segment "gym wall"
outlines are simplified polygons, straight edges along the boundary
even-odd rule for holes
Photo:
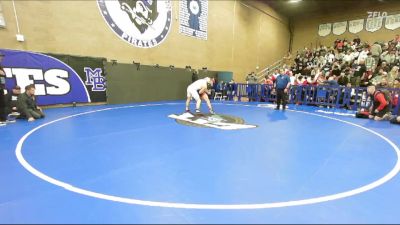
[[[15,1],[21,34],[25,36],[25,42],[16,41],[17,26],[12,1],[1,1],[6,24],[6,28],[0,28],[1,48],[13,49],[60,54],[100,57],[116,60],[120,63],[125,63],[129,64],[134,60],[144,65],[151,65],[158,64],[162,66],[173,65],[182,68],[189,65],[196,70],[207,66],[209,70],[218,71],[233,71],[235,81],[244,81],[246,75],[251,71],[255,71],[257,65],[261,69],[281,58],[289,49],[289,35],[287,19],[281,16],[265,4],[255,1],[226,0],[222,1],[208,1],[208,41],[197,39],[180,34],[178,29],[179,1],[172,1],[173,13],[172,28],[164,42],[156,47],[149,49],[137,48],[125,42],[115,35],[102,17],[96,1],[65,0],[61,1],[41,1],[37,0],[23,1]]]
[[[107,73],[107,103],[112,104],[120,104],[136,102],[146,102],[172,100],[182,100],[186,98],[186,91],[187,87],[192,81],[192,72],[185,69],[179,68],[170,69],[169,67],[158,67],[141,65],[139,69],[135,64],[123,64],[119,63],[114,65],[111,63],[107,63],[105,69]],[[204,71],[199,71],[199,78],[202,78],[206,76],[212,77],[216,77],[217,72],[208,70],[206,74]]]
[[[292,19],[294,23],[293,50],[294,52],[305,47],[314,47],[320,44],[328,46],[333,46],[334,41],[338,38],[341,39],[345,38],[353,40],[358,35],[362,42],[367,41],[370,43],[377,41],[381,41],[386,42],[393,39],[396,34],[400,34],[400,29],[392,30],[386,29],[383,24],[382,28],[375,32],[367,32],[364,25],[364,30],[356,34],[349,33],[348,30],[342,35],[329,34],[328,36],[322,37],[318,35],[318,28],[320,24],[330,23],[360,19],[367,19],[368,15],[368,12],[386,12],[390,15],[400,13],[400,1],[383,2],[379,4],[376,4],[370,7],[350,8],[345,8],[345,0],[344,3],[344,7],[340,9],[332,9],[332,11],[326,11],[318,13],[319,14],[304,15],[299,18]]]

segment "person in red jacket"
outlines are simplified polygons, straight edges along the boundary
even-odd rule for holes
[[[387,119],[391,116],[389,114],[391,105],[390,102],[391,98],[389,92],[380,90],[376,90],[376,86],[368,86],[367,90],[368,94],[372,96],[372,99],[373,103],[370,109],[370,113],[369,118],[374,120],[379,121],[386,119]]]

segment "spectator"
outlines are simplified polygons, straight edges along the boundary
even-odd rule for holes
[[[390,69],[386,61],[382,61],[381,65],[378,67],[377,66],[377,70],[378,72],[381,68],[384,72],[388,72],[387,73],[391,70]]]
[[[42,109],[41,108],[37,106],[35,95],[35,87],[33,84],[25,87],[25,93],[19,95],[17,102],[17,106],[18,112],[22,115],[20,116],[28,119],[28,121],[33,121],[36,119],[44,118],[45,116]]]
[[[376,64],[375,58],[372,57],[372,53],[370,52],[367,54],[367,58],[365,60],[365,65],[368,72],[372,74],[373,72],[374,71],[375,71],[377,63]]]
[[[357,60],[360,53],[361,49],[360,51],[360,48],[356,47],[358,48],[353,51],[352,52],[352,57],[355,62],[356,58]]]
[[[349,82],[349,80],[347,76],[346,76],[344,72],[342,72],[338,78],[337,83],[338,81],[338,85],[343,86],[345,86],[346,87]]]
[[[341,71],[341,70],[339,65],[336,61],[333,66],[332,73],[333,75],[338,76],[340,75]]]
[[[354,59],[351,51],[349,49],[346,53],[346,54],[343,58],[343,60],[344,62],[349,64],[350,65],[353,61]]]
[[[266,75],[264,79],[264,80],[263,84],[268,85],[273,85],[273,81],[270,75]]]
[[[400,88],[400,78],[396,78],[394,81],[393,86],[393,88]]]
[[[293,61],[292,57],[291,52],[288,52],[286,56],[283,57],[283,65],[286,67],[291,67],[293,63]]]
[[[233,100],[233,97],[235,94],[236,85],[234,80],[233,77],[227,85],[227,94],[229,98],[229,100]]]
[[[325,58],[327,62],[327,63],[332,64],[335,58],[334,51],[330,51],[326,56]]]
[[[365,74],[366,70],[365,62],[366,61],[362,60],[360,62],[356,67],[354,71],[353,77],[351,78],[351,82],[352,86],[359,86],[361,79]]]
[[[384,69],[380,69],[378,73],[374,75],[372,79],[371,80],[371,84],[376,86],[380,84],[383,78],[387,76],[387,73],[382,70]]]
[[[388,74],[387,79],[389,87],[393,87],[394,85],[394,83],[395,79],[399,77],[399,68],[398,66],[394,66],[390,72]]]
[[[396,35],[395,36],[394,41],[395,43],[399,43],[400,41],[400,35],[398,34]]]
[[[6,75],[4,70],[2,66],[1,65],[3,59],[5,55],[1,52],[0,53],[0,126],[2,126],[6,125],[7,119],[6,107],[5,94]]]
[[[21,93],[21,88],[18,86],[16,86],[7,94],[6,99],[7,104],[6,105],[8,106],[6,112],[11,115],[14,119],[12,120],[8,120],[11,122],[15,122],[15,118],[15,116],[19,116],[19,114],[17,108],[17,103],[18,97]]]
[[[371,47],[370,51],[371,51],[372,56],[375,60],[376,64],[378,65],[380,57],[381,53],[382,55],[382,50],[381,45],[377,42],[375,42]]]
[[[246,78],[247,86],[247,93],[249,100],[250,101],[254,101],[256,97],[255,95],[256,93],[256,86],[258,82],[258,79],[255,73],[253,72],[249,73]]]
[[[396,58],[395,52],[397,51],[391,50],[393,51],[388,52],[390,51],[384,51],[386,52],[382,53],[381,58],[382,61],[386,61],[390,66],[393,66],[395,62]]]
[[[361,44],[361,38],[360,40],[359,36],[357,36],[353,39],[353,43],[357,45],[357,46]]]
[[[365,46],[364,50],[363,50],[360,52],[357,60],[358,60],[358,64],[360,64],[361,61],[365,61],[365,60],[368,56],[369,51],[367,46],[366,48]]]
[[[331,76],[328,78],[329,79],[325,81],[324,84],[335,87],[340,85],[338,83],[338,82],[335,78],[335,76]]]

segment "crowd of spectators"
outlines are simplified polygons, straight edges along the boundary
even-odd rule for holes
[[[293,56],[289,53],[283,59],[282,67],[266,75],[263,81],[266,84],[272,84],[277,75],[280,73],[279,69],[284,69],[284,72],[291,77],[292,85],[319,85],[324,84],[337,85],[349,87],[366,87],[370,85],[374,85],[379,87],[400,88],[400,78],[399,74],[400,60],[400,36],[396,35],[394,39],[387,42],[373,42],[375,43],[362,42],[358,36],[352,40],[340,39],[335,40],[332,46],[321,46],[313,49],[305,48],[299,51]]]

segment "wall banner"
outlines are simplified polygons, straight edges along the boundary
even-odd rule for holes
[[[319,27],[318,32],[319,36],[323,36],[322,37],[326,36],[330,34],[332,29],[332,25],[331,23],[328,23],[324,24],[320,24]]]
[[[192,37],[198,38],[203,40],[207,40],[208,13],[208,0],[180,0],[179,5],[179,33]]]
[[[356,19],[358,20],[353,20],[349,21],[349,32],[355,34],[361,32],[364,28],[364,19]]]
[[[375,32],[381,29],[383,24],[383,17],[370,17],[372,18],[367,18],[366,23],[366,31],[373,32]]]
[[[333,23],[333,28],[332,30],[333,34],[338,35],[340,35],[346,32],[347,28],[347,21],[343,21],[345,22],[337,22]]]
[[[390,30],[394,30],[399,28],[400,26],[400,14],[395,14],[397,15],[390,15],[386,17],[385,22],[385,28]]]

